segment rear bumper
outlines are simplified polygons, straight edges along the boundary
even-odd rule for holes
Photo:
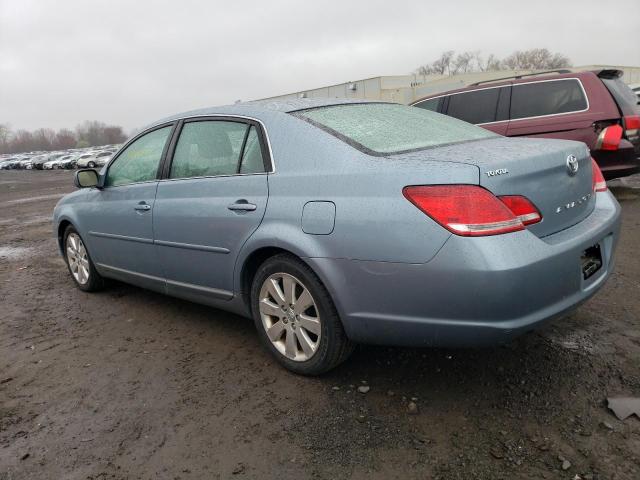
[[[614,151],[591,150],[591,154],[598,164],[606,180],[628,176],[633,174],[640,173],[640,158],[632,145],[626,142],[628,146]]]
[[[391,345],[424,346],[482,346],[502,343],[574,308],[594,294],[604,283],[612,271],[620,226],[620,206],[609,192],[597,193],[595,209],[590,216],[578,224],[563,231],[541,239],[527,231],[493,237],[467,238],[452,235],[432,260],[424,264],[355,261],[344,259],[311,258],[307,260],[328,286],[342,319],[347,335],[356,342]],[[603,262],[601,269],[587,280],[583,280],[580,259],[583,251],[596,244],[600,245]]]

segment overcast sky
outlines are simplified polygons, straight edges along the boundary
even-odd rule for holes
[[[467,1],[342,0],[337,2],[253,0],[234,1],[0,0],[0,123],[10,123],[13,128],[73,127],[85,119],[99,120],[133,129],[163,116],[198,107],[231,103],[237,99],[248,100],[380,75],[408,74],[421,64],[434,60],[443,50],[480,50],[503,57],[518,49],[542,47],[568,55],[575,65],[593,64],[640,65],[640,49],[634,40],[640,32],[639,0],[616,0],[613,12],[601,0]]]

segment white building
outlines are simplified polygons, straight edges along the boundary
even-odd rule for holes
[[[537,72],[533,70],[522,70],[518,71],[503,71],[477,72],[452,76],[444,75],[418,75],[384,76],[352,81],[334,85],[307,90],[303,90],[287,94],[266,98],[270,99],[309,98],[319,97],[340,98],[351,98],[392,101],[399,103],[408,104],[418,99],[431,94],[464,87],[476,82],[490,80]],[[590,65],[570,68],[566,70],[577,71],[607,69],[621,69],[624,73],[623,80],[628,84],[635,84],[640,83],[640,67],[603,65]]]

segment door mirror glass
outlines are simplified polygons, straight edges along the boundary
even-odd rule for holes
[[[99,180],[98,173],[92,169],[84,169],[76,172],[74,179],[75,186],[79,188],[84,188],[97,187]]]

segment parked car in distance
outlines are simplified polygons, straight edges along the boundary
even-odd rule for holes
[[[80,168],[86,168],[88,167],[93,168],[95,165],[94,158],[95,160],[95,153],[91,152],[87,153],[85,153],[77,157],[77,167]]]
[[[32,158],[23,158],[23,159],[19,161],[18,168],[30,170],[33,169],[33,163],[31,159]]]
[[[549,139],[507,138],[451,117],[399,104],[331,99],[303,99],[249,103],[190,112],[158,121],[129,141],[100,173],[92,169],[76,171],[75,182],[80,189],[62,198],[54,209],[54,233],[75,285],[86,292],[99,289],[108,277],[251,317],[265,346],[287,369],[303,374],[319,374],[334,367],[348,356],[354,343],[425,346],[476,346],[506,342],[573,308],[600,289],[611,272],[620,226],[620,209],[584,143]]]
[[[77,155],[73,154],[67,154],[53,160],[48,161],[43,164],[43,169],[47,170],[54,169],[67,169],[74,168],[77,162]]]
[[[4,159],[0,165],[1,170],[2,169],[14,169],[18,167],[20,163],[20,159],[19,159],[15,157],[9,157]]]
[[[108,161],[112,157],[113,153],[109,151],[100,151],[81,155],[78,159],[77,164],[77,168],[94,168],[100,166],[104,166]]]
[[[635,95],[621,79],[622,72],[618,70],[604,70],[573,73],[566,70],[545,73],[539,73],[477,83],[465,88],[435,94],[416,101],[411,105],[458,118],[511,138],[523,136],[577,140],[587,144],[607,180],[640,172],[640,113]]]

